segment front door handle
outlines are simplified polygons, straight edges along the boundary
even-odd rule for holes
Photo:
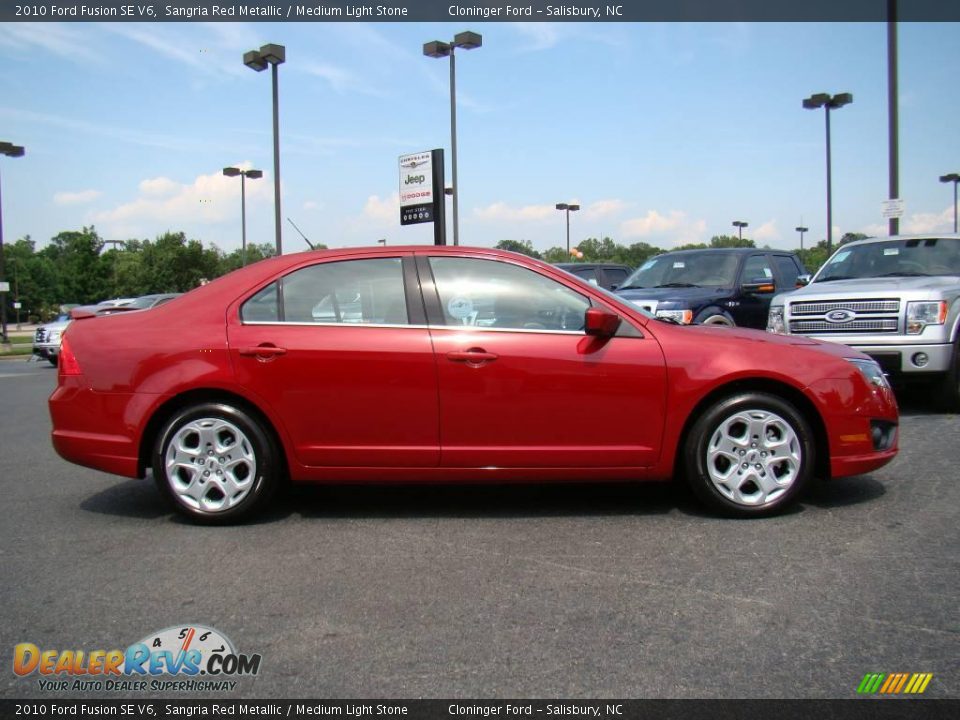
[[[465,351],[451,351],[446,354],[447,359],[453,362],[463,362],[473,366],[479,366],[485,363],[494,361],[499,358],[496,354],[487,352],[481,348],[471,348]]]
[[[238,351],[241,356],[249,356],[256,357],[261,360],[268,360],[286,354],[287,349],[268,344],[258,346],[242,347]]]

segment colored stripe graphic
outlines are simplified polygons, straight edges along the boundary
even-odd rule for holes
[[[857,693],[862,694],[923,694],[933,677],[933,673],[867,673],[857,688]]]

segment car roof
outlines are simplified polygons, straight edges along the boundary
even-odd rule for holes
[[[586,262],[584,263],[555,263],[554,266],[564,269],[579,268],[589,268],[593,269],[597,268],[606,269],[614,269],[619,268],[630,269],[629,265],[618,263],[596,263]]]
[[[656,256],[651,256],[650,260],[654,257],[661,257],[665,255],[670,255],[700,253],[706,253],[717,254],[724,253],[740,255],[759,252],[764,252],[790,254],[794,254],[794,252],[789,250],[782,250],[771,248],[748,248],[738,247],[736,248],[692,248],[680,250],[669,251]]]

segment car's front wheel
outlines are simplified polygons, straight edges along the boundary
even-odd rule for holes
[[[792,503],[802,491],[812,475],[815,461],[815,442],[808,422],[793,405],[774,395],[760,392],[747,392],[721,399],[706,410],[691,428],[684,450],[684,465],[687,480],[695,494],[708,505],[726,514],[745,517],[771,515]]]
[[[152,467],[155,480],[162,493],[170,500],[177,511],[195,522],[206,524],[219,524],[233,522],[262,507],[270,498],[278,485],[281,465],[277,449],[270,435],[256,418],[239,408],[219,403],[204,403],[181,410],[168,420],[159,434],[154,450]]]

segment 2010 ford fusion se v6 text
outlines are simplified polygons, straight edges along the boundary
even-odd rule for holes
[[[873,359],[843,345],[727,327],[684,326],[663,320],[604,290],[544,263],[513,253],[480,248],[416,246],[342,249],[282,256],[248,266],[153,309],[102,317],[77,317],[64,334],[57,387],[50,398],[53,444],[61,456],[74,463],[129,477],[152,476],[177,510],[198,523],[229,523],[262,508],[285,476],[300,482],[479,482],[686,479],[699,498],[724,515],[757,516],[775,513],[796,500],[813,477],[838,477],[868,472],[887,464],[897,453],[898,408],[885,377]]]

